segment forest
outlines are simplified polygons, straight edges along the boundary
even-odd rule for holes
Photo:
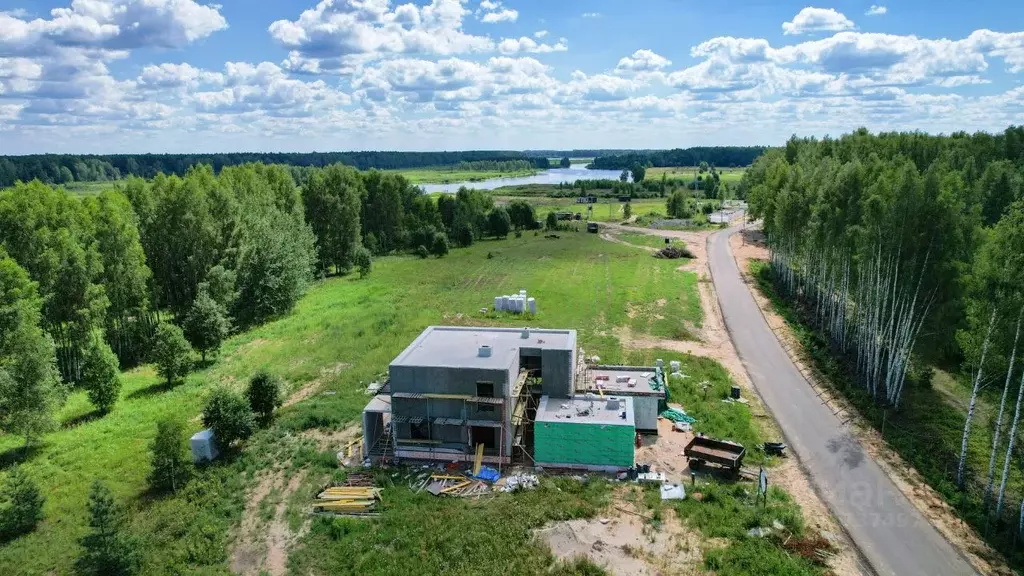
[[[218,175],[209,165],[192,166],[183,176],[159,174],[149,181],[137,177],[97,196],[80,198],[40,182],[20,183],[0,193],[0,430],[32,440],[55,427],[54,414],[71,387],[83,387],[101,413],[115,409],[118,371],[146,361],[169,364],[168,383],[188,370],[174,363],[194,349],[207,358],[231,332],[252,327],[288,313],[316,277],[331,274],[370,273],[374,256],[409,251],[424,257],[445,257],[450,245],[467,246],[484,236],[505,237],[512,231],[538,227],[533,207],[521,200],[496,208],[490,195],[468,189],[434,200],[399,175],[374,170],[363,172],[338,164],[310,171],[301,193],[287,166],[250,164],[224,168]]]
[[[547,169],[550,164],[548,158],[509,151],[409,152],[376,151],[353,152],[175,154],[55,155],[0,156],[0,188],[10,186],[18,181],[27,182],[37,179],[45,183],[56,184],[83,181],[107,181],[129,176],[151,178],[160,173],[182,176],[193,166],[209,165],[217,175],[226,167],[250,163],[279,164],[296,167],[321,167],[339,163],[362,170],[377,169],[400,169],[447,166],[463,163],[490,162],[500,164],[509,161],[523,161],[538,169]]]
[[[748,166],[770,148],[759,146],[724,146],[722,147],[694,147],[683,149],[644,151],[633,151],[620,154],[596,156],[588,167],[595,169],[630,169],[635,165],[646,167],[663,167],[696,166],[703,162],[720,168]]]
[[[747,197],[752,217],[763,219],[770,255],[769,271],[775,292],[798,308],[803,321],[813,329],[822,365],[843,383],[843,391],[876,425],[889,426],[887,439],[992,544],[1019,566],[1022,560],[1017,543],[1024,520],[1024,485],[1018,434],[1024,394],[1024,344],[1019,340],[1024,308],[1024,127],[1011,127],[999,134],[870,133],[863,129],[836,139],[791,138],[782,149],[769,150],[748,169],[737,192]],[[945,402],[932,388],[936,368],[951,372],[963,391],[964,407]]]

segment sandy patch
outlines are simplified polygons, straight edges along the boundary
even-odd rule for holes
[[[611,507],[598,517],[556,523],[535,531],[536,537],[548,545],[556,557],[567,560],[582,556],[603,567],[612,574],[627,576],[681,575],[698,573],[702,561],[701,542],[699,534],[683,525],[671,508],[664,508],[662,526],[656,530],[629,500],[616,500]]]
[[[286,573],[288,551],[299,535],[290,532],[285,514],[289,496],[299,488],[306,474],[304,470],[296,474],[285,484],[283,471],[276,471],[263,475],[250,495],[248,495],[242,521],[230,554],[230,566],[232,573],[248,576],[268,574],[272,576],[282,576]],[[266,522],[261,516],[264,501],[270,496],[274,490],[278,490],[272,518]]]
[[[659,307],[664,307],[667,303],[667,299],[663,298],[656,300],[656,305]]]
[[[282,407],[287,407],[309,398],[316,394],[324,383],[331,379],[336,377],[345,369],[352,366],[348,363],[336,363],[334,366],[322,368],[319,377],[303,385],[292,393],[284,402]]]
[[[311,429],[300,432],[298,437],[312,440],[320,451],[328,451],[337,452],[343,449],[351,442],[362,435],[361,423],[354,423],[349,426],[340,430]]]
[[[850,420],[850,429],[866,450],[912,503],[946,539],[956,546],[980,573],[1007,575],[1014,574],[1005,564],[1000,555],[983,542],[969,526],[960,520],[944,499],[928,485],[917,471],[907,463],[884,442],[876,429],[863,421],[843,397],[822,386],[820,377],[803,358],[802,348],[783,318],[773,311],[770,301],[756,288],[756,282],[749,274],[750,260],[767,260],[769,255],[761,231],[748,229],[730,238],[730,248],[746,283],[751,287],[750,291],[770,326],[791,359],[808,382],[844,420]]]

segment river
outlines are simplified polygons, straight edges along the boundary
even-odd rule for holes
[[[572,183],[578,180],[594,180],[605,179],[618,180],[622,171],[612,170],[587,170],[584,163],[570,165],[570,168],[554,168],[542,171],[529,176],[492,178],[478,181],[466,181],[441,184],[422,184],[418,185],[427,193],[434,193],[438,192],[453,193],[457,192],[460,187],[473,188],[483,190],[493,190],[500,187],[533,184],[558,184],[563,182]]]

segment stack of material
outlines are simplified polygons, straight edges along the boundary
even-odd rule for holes
[[[339,486],[337,487],[328,487],[318,494],[317,500],[313,504],[314,511],[332,513],[340,515],[357,516],[372,515],[380,498],[380,488],[360,486]]]

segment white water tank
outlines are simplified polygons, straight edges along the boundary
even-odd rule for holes
[[[510,297],[506,295],[501,296],[502,302],[502,310],[505,311],[509,311],[511,310],[510,305]]]
[[[494,307],[495,311],[501,311],[502,309],[502,299],[499,295],[494,298]]]
[[[680,361],[678,361],[672,360],[674,361],[670,361],[670,364],[671,372],[678,372],[680,369]]]
[[[531,297],[527,299],[528,305],[528,309],[530,314],[536,314],[536,302],[535,298]]]

